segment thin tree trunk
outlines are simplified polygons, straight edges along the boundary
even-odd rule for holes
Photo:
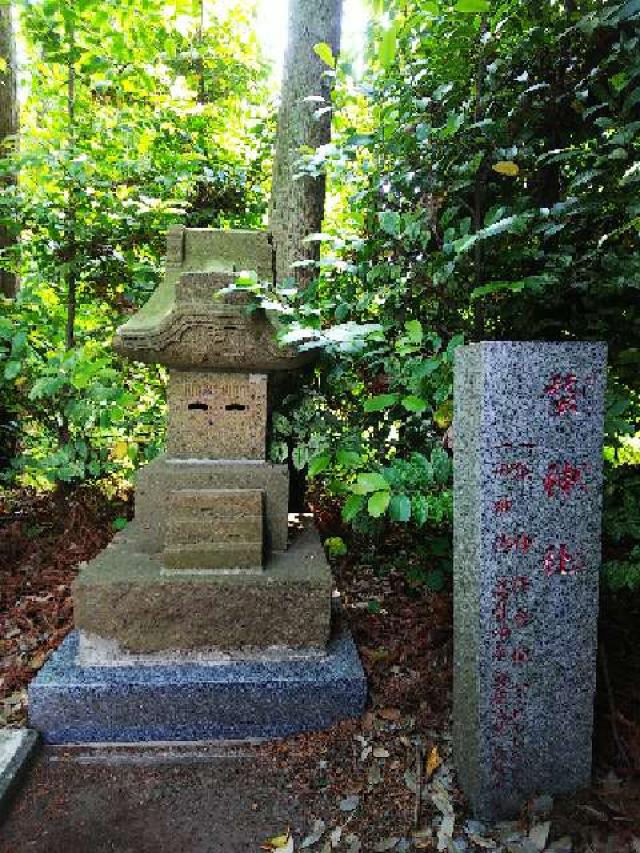
[[[0,74],[0,158],[10,154],[16,142],[19,128],[19,116],[18,111],[15,36],[13,22],[12,7],[10,3],[0,4]],[[0,268],[0,293],[14,298],[18,285],[16,275],[12,272]],[[16,235],[4,225],[0,225],[0,253],[16,244]],[[3,182],[14,183],[17,177],[13,176],[3,180]]]
[[[197,54],[196,69],[198,81],[197,104],[204,104],[206,100],[205,71],[203,54],[204,48],[205,5],[205,0],[198,0],[198,25],[196,37],[196,44]]]
[[[75,178],[69,175],[66,220],[67,286],[67,304],[66,347],[69,351],[75,344],[75,326],[77,303],[77,280],[76,237],[75,233],[77,217],[76,201],[77,187]],[[67,97],[68,146],[69,160],[74,157],[76,146],[76,119],[75,115],[76,89],[75,49],[76,45],[75,30],[75,22],[72,15],[70,20],[66,27],[67,48],[69,55],[68,64]]]
[[[331,111],[327,110],[317,117],[317,110],[330,107],[333,78],[325,73],[330,70],[313,49],[317,43],[327,43],[336,57],[339,53],[342,9],[342,0],[290,0],[288,45],[285,57],[281,102],[278,121],[269,221],[276,254],[276,272],[278,279],[294,276],[302,283],[309,278],[309,271],[292,269],[291,264],[296,261],[318,258],[318,244],[303,242],[309,234],[320,231],[324,212],[325,192],[325,178],[306,177],[294,179],[301,149],[315,149],[331,140]],[[313,96],[322,96],[324,102],[304,100]]]

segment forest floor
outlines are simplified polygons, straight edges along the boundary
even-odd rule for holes
[[[519,820],[490,827],[473,820],[456,782],[451,757],[452,602],[450,590],[435,592],[411,588],[400,573],[375,571],[365,549],[354,548],[334,565],[336,582],[367,673],[370,691],[369,706],[363,718],[321,733],[306,735],[217,756],[218,768],[199,778],[207,750],[173,763],[165,755],[136,771],[134,761],[95,762],[88,749],[75,759],[72,750],[39,758],[0,836],[0,849],[9,851],[190,850],[232,852],[256,849],[270,836],[291,832],[295,848],[327,853],[332,850],[371,853],[414,849],[459,851],[492,850],[522,853],[573,851],[640,853],[640,597],[617,600],[604,595],[601,610],[601,660],[596,708],[594,783],[590,790],[552,801],[544,793],[525,808]],[[0,500],[0,694],[3,705],[0,725],[26,725],[26,686],[73,625],[71,586],[81,561],[93,558],[111,539],[115,519],[132,513],[128,501],[111,501],[87,488],[62,494],[11,493]],[[198,813],[192,785],[218,792],[232,776],[224,763],[234,758],[248,763],[241,774],[252,781],[224,819],[206,799],[206,815]],[[181,796],[180,773],[191,773],[185,792],[193,832],[187,844],[176,836],[176,823],[162,836],[163,814],[186,808],[162,799]],[[141,827],[139,840],[132,838],[138,819],[109,803],[111,794],[129,799],[133,789],[151,811],[156,831]],[[315,509],[323,536],[345,535],[331,506]],[[401,531],[392,531],[382,546],[390,558],[407,544]],[[101,805],[95,817],[77,789],[93,785]],[[83,804],[82,821],[74,823],[78,802]],[[196,842],[195,825],[206,835]],[[57,829],[47,836],[47,820]],[[377,555],[376,565],[384,564],[384,553]],[[76,832],[65,841],[60,832]]]

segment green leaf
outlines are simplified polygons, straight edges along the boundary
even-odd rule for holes
[[[489,0],[458,0],[453,10],[464,13],[482,13],[490,11],[490,4]]]
[[[397,25],[394,23],[384,32],[381,41],[378,54],[380,62],[386,69],[393,61],[395,57],[397,48]]]
[[[432,452],[430,461],[433,468],[434,476],[437,483],[444,484],[448,482],[451,470],[451,464],[450,457],[444,449],[436,446]]]
[[[112,523],[112,529],[115,531],[120,531],[124,529],[129,523],[127,518],[123,517],[117,517]]]
[[[349,315],[350,311],[350,307],[348,303],[341,302],[336,308],[334,314],[335,318],[338,323],[344,322]]]
[[[435,569],[428,572],[425,582],[427,587],[434,592],[439,592],[443,590],[445,586],[445,577],[444,572],[440,569]]]
[[[410,395],[402,399],[402,405],[408,412],[421,413],[427,408],[427,402],[422,398],[414,395]]]
[[[390,495],[389,491],[378,491],[371,496],[368,501],[367,507],[369,515],[377,519],[385,513],[390,502]]]
[[[336,457],[338,464],[346,468],[354,468],[359,466],[362,461],[362,457],[357,452],[340,449],[337,450]]]
[[[383,211],[378,214],[378,220],[383,231],[391,236],[399,236],[401,218],[399,213],[392,211]]]
[[[292,460],[294,467],[298,470],[303,470],[309,459],[309,448],[305,445],[300,445],[295,447],[292,453]]]
[[[389,513],[392,520],[399,522],[408,522],[411,517],[411,501],[408,496],[404,494],[394,495],[391,499],[389,509]]]
[[[328,66],[333,69],[336,67],[336,61],[331,46],[325,42],[321,42],[314,45],[313,49],[317,56]]]
[[[428,502],[425,496],[420,494],[414,496],[412,499],[412,512],[415,523],[421,528],[426,523],[428,516]]]
[[[352,494],[346,501],[342,509],[341,517],[346,522],[350,522],[358,514],[362,507],[364,502],[364,498],[362,495]]]
[[[357,494],[363,495],[380,490],[389,490],[390,487],[387,481],[381,474],[373,472],[363,473],[358,475],[356,483],[353,487],[353,491]]]
[[[20,373],[21,367],[21,362],[14,360],[9,360],[6,364],[4,370],[4,378],[9,381],[14,379]]]
[[[330,453],[323,453],[315,456],[309,461],[308,473],[310,477],[314,477],[328,468],[331,460]]]
[[[325,540],[324,545],[326,550],[330,557],[336,557],[345,556],[348,551],[346,544],[341,537],[330,537]]]
[[[377,395],[369,398],[364,401],[364,412],[375,412],[382,411],[398,402],[399,398],[399,394],[387,394]]]
[[[451,425],[453,418],[453,400],[450,399],[443,402],[434,413],[433,420],[440,429],[446,429]]]
[[[474,288],[470,295],[471,299],[476,299],[485,296],[503,292],[521,292],[525,287],[525,283],[523,279],[518,281],[492,281],[485,285]]]
[[[512,161],[499,161],[492,165],[492,170],[501,175],[510,177],[514,177],[518,175],[520,170],[518,165]]]
[[[415,320],[410,320],[405,323],[405,328],[408,338],[414,343],[421,343],[424,335],[422,325],[420,321],[413,319]]]

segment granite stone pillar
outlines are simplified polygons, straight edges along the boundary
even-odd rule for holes
[[[462,347],[456,351],[454,398],[454,743],[456,764],[462,786],[479,817],[490,819],[513,816],[531,794],[569,792],[590,783],[593,707],[596,673],[598,592],[602,487],[603,398],[605,385],[606,347],[598,343],[486,342]]]

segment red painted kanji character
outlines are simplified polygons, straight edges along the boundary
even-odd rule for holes
[[[493,659],[497,661],[505,661],[508,656],[508,650],[506,644],[502,642],[495,643],[493,654]]]
[[[544,389],[544,394],[551,398],[554,414],[563,415],[568,412],[573,412],[577,411],[577,376],[573,373],[564,374],[556,373],[551,378],[549,382]]]
[[[509,730],[511,722],[508,712],[503,707],[498,707],[494,709],[494,717],[492,727],[495,734],[503,734]]]
[[[522,629],[526,627],[532,621],[532,617],[530,613],[526,610],[522,608],[518,608],[514,616],[514,622],[517,628]]]
[[[582,481],[582,470],[568,462],[565,462],[561,469],[557,463],[550,463],[546,474],[543,481],[544,489],[548,497],[555,497],[557,489],[565,495],[569,495],[576,486],[580,485],[583,490],[587,487]]]
[[[492,699],[493,703],[497,705],[507,704],[506,703],[508,699],[508,691],[504,688],[495,688],[493,692]]]
[[[507,673],[502,672],[498,672],[494,674],[493,682],[495,687],[508,687],[511,683],[511,676]]]
[[[493,611],[495,617],[497,622],[506,622],[507,616],[507,611],[506,600],[503,599],[498,601]]]
[[[561,544],[557,550],[554,545],[550,545],[545,552],[543,566],[546,576],[549,577],[555,574],[565,575],[572,575],[584,568],[584,561],[579,555],[571,554],[566,544]]]
[[[519,543],[520,548],[523,554],[526,554],[533,544],[533,540],[526,534],[521,534],[520,538]]]
[[[512,463],[502,462],[494,468],[494,472],[502,477],[523,481],[531,476],[533,472],[524,462],[516,462]]]
[[[527,647],[521,646],[517,646],[512,653],[512,661],[516,664],[521,664],[529,662],[531,656],[530,651]]]
[[[509,597],[510,591],[509,579],[505,577],[498,577],[494,589],[494,595],[500,599],[505,600]]]
[[[566,546],[562,544],[559,549],[559,573],[562,575],[572,575],[584,568],[584,563],[581,557],[576,554],[572,555]]]
[[[556,573],[556,565],[557,555],[555,546],[551,545],[545,551],[543,564],[543,568],[546,576],[549,577]]]
[[[526,533],[511,535],[503,533],[497,536],[495,546],[496,550],[502,553],[506,553],[512,550],[526,554],[534,542]]]
[[[531,585],[531,581],[529,577],[525,576],[516,576],[513,581],[513,590],[516,594],[523,593],[527,593],[529,590]]]
[[[493,630],[492,635],[498,638],[502,642],[508,641],[511,635],[511,629],[506,625],[501,625],[501,626]]]
[[[495,547],[497,551],[502,552],[506,552],[510,551],[514,543],[514,538],[507,534],[503,533],[496,537]]]

